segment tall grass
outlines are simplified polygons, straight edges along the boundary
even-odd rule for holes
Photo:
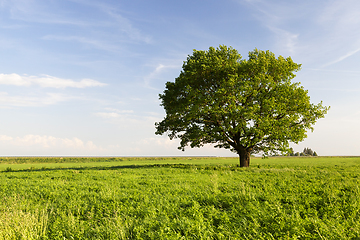
[[[239,169],[236,165],[172,164],[162,164],[158,161],[151,165],[146,165],[65,169],[53,168],[4,171],[0,172],[0,239],[360,239],[359,164],[355,161],[347,164],[324,164],[308,166],[300,163],[300,158],[295,162],[286,162],[271,165],[267,162],[260,162],[247,169]],[[13,170],[17,168],[11,164]]]
[[[35,209],[32,211],[27,211],[22,205],[23,201],[19,200],[15,197],[7,198],[7,197],[2,198],[3,203],[1,204],[0,217],[0,238],[5,240],[10,239],[40,239],[46,236],[46,230],[48,217],[45,209]]]

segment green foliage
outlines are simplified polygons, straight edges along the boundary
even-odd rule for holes
[[[360,165],[360,158],[316,158],[317,163],[311,158],[280,157],[275,159],[270,157],[266,159],[254,159],[259,165],[242,170],[233,165],[220,165],[162,164],[163,160],[154,160],[151,166],[104,168],[104,170],[88,169],[53,169],[47,168],[43,170],[0,172],[0,239],[358,239],[360,235],[360,199],[360,180],[358,172]]]
[[[307,91],[298,83],[290,82],[295,76],[294,72],[300,70],[300,65],[293,62],[291,58],[276,57],[269,51],[254,50],[250,52],[247,60],[243,60],[240,55],[235,49],[222,46],[216,49],[211,46],[208,51],[194,50],[192,55],[187,58],[183,65],[183,70],[174,82],[167,82],[164,93],[160,94],[161,104],[167,112],[164,120],[156,124],[156,134],[162,134],[167,133],[170,139],[177,138],[181,139],[179,149],[185,150],[185,146],[200,147],[208,143],[212,143],[219,147],[230,149],[243,157],[249,158],[251,153],[267,153],[288,152],[289,142],[298,143],[306,137],[306,133],[319,118],[323,118],[328,109],[321,104],[311,104]]]

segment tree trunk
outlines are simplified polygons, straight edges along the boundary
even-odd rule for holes
[[[243,149],[239,151],[239,157],[240,163],[240,167],[249,167],[250,163],[250,159],[251,151],[247,149]]]

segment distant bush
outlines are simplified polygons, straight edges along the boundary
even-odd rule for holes
[[[301,152],[300,153],[298,152],[295,153],[291,147],[288,155],[289,156],[318,156],[317,153],[310,148],[303,148],[305,149]]]
[[[4,170],[2,171],[6,172],[12,172],[13,171],[11,167],[8,167]]]

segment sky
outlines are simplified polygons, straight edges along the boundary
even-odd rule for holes
[[[297,1],[275,0],[185,0],[179,1],[157,0],[0,0],[0,156],[237,156],[228,150],[214,148],[210,145],[195,149],[188,148],[183,152],[177,149],[179,142],[164,136],[156,136],[154,123],[162,120],[166,114],[160,105],[159,96],[165,89],[165,83],[178,77],[183,63],[193,50],[206,50],[213,46],[225,45],[236,48],[245,60],[253,49],[269,50],[277,56],[291,57],[294,62],[302,64],[302,68],[294,79],[307,89],[313,104],[323,101],[323,105],[332,107],[325,118],[318,120],[308,138],[297,145],[291,144],[295,151],[302,151],[306,146],[324,156],[360,155],[360,0],[307,0]]]

